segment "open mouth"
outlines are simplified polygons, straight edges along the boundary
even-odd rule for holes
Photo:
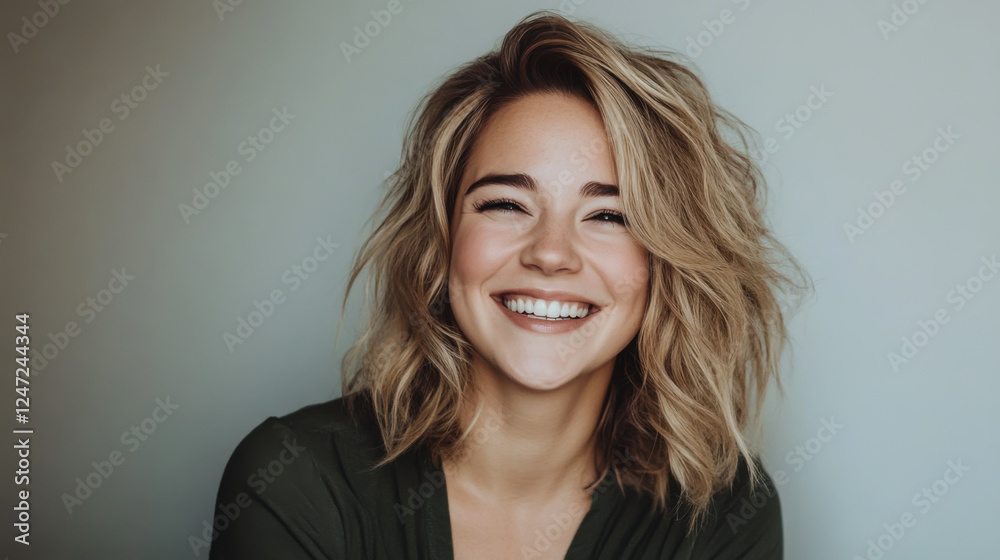
[[[500,294],[497,298],[500,304],[512,312],[523,316],[527,318],[548,321],[569,321],[582,319],[597,312],[599,307],[586,302],[545,300],[512,293],[510,294]]]

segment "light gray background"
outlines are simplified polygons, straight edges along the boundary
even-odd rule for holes
[[[15,53],[9,41],[2,47],[4,123],[0,242],[2,354],[13,358],[15,312],[31,312],[32,347],[39,350],[71,320],[81,332],[31,377],[31,551],[12,543],[15,455],[3,451],[3,550],[13,558],[194,558],[188,541],[210,516],[223,466],[239,439],[264,419],[339,395],[339,360],[354,335],[354,309],[337,348],[333,338],[348,266],[398,156],[404,120],[419,98],[454,67],[491,49],[514,23],[537,8],[562,9],[639,43],[689,51],[716,99],[780,147],[764,164],[772,191],[768,206],[774,228],[816,280],[816,297],[792,305],[792,354],[784,361],[785,400],[768,400],[764,462],[788,475],[781,492],[788,559],[864,559],[870,544],[909,511],[917,522],[883,556],[887,559],[985,558],[995,554],[998,446],[1000,277],[976,285],[980,290],[960,311],[947,295],[1000,251],[1000,193],[996,177],[1000,51],[996,30],[1000,5],[989,1],[894,3],[916,13],[884,37],[878,22],[892,20],[894,2],[755,0],[697,2],[438,2],[410,0],[349,63],[340,48],[388,2],[243,2],[220,18],[212,2],[75,2],[66,4]],[[222,336],[275,288],[284,291],[285,302],[231,354]],[[178,208],[233,158],[243,171],[187,224]],[[60,498],[117,449],[126,460],[70,515]],[[843,229],[898,178],[908,188],[864,233],[849,240]],[[116,128],[59,182],[52,166],[106,117]],[[248,164],[237,147],[284,106],[296,117]],[[327,237],[341,246],[295,292],[281,277]],[[949,320],[896,372],[887,357],[941,308]],[[152,414],[158,397],[180,405],[133,453],[120,435]],[[902,167],[950,127],[959,138],[914,183]],[[125,119],[111,108],[115,98],[141,84],[148,65],[169,73]],[[76,310],[122,270],[136,278],[88,323]],[[942,478],[951,460],[970,468],[927,512],[912,497]],[[15,34],[40,8],[36,1],[4,2],[0,30]],[[789,138],[781,119],[810,101],[811,87],[824,87],[834,95],[799,112],[809,117]],[[688,45],[727,9],[729,23],[698,53]],[[14,428],[13,360],[5,368],[4,425]],[[815,440],[824,420],[843,425],[834,436]],[[795,459],[797,445],[810,459]]]

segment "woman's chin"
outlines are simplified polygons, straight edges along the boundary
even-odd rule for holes
[[[513,368],[507,370],[507,376],[515,382],[526,388],[539,391],[548,391],[561,387],[579,376],[579,371],[567,369],[564,364],[535,364],[529,367]]]

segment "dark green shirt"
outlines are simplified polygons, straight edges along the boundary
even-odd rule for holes
[[[280,418],[270,417],[248,434],[236,448],[224,471],[213,516],[215,532],[211,532],[206,521],[203,539],[188,539],[197,554],[211,541],[210,560],[298,559],[375,560],[453,559],[446,479],[423,449],[412,450],[383,468],[369,472],[384,451],[377,427],[370,419],[350,417],[341,398],[310,406]],[[715,495],[706,521],[695,534],[687,535],[687,519],[655,511],[651,498],[628,487],[622,493],[612,472],[595,489],[589,511],[582,518],[565,559],[780,560],[784,552],[779,498],[770,477],[751,494],[745,462],[730,488]],[[546,531],[554,538],[563,530],[556,519],[522,547],[522,559],[539,558],[547,547]]]

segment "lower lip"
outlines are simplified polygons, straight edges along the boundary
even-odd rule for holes
[[[592,311],[585,317],[576,319],[554,320],[549,320],[512,311],[506,307],[501,299],[494,299],[502,311],[509,319],[521,328],[534,332],[544,334],[559,334],[573,331],[583,326],[595,315],[601,311]]]

